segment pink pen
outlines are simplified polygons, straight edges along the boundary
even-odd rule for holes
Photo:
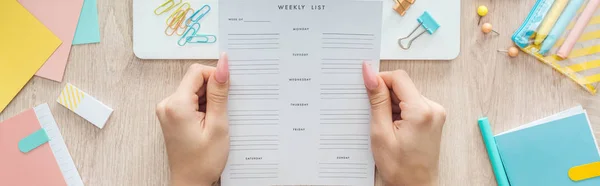
[[[568,35],[568,36],[563,44],[557,52],[557,55],[565,60],[569,56],[576,42],[579,38],[583,32],[585,27],[589,22],[600,4],[600,0],[590,0],[586,7],[577,20],[573,28]]]

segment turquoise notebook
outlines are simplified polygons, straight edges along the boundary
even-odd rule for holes
[[[575,166],[600,161],[600,157],[596,142],[586,113],[581,109],[579,112],[563,113],[562,116],[556,116],[553,118],[546,118],[529,125],[495,136],[495,140],[509,181],[511,186],[600,186],[600,178],[594,178],[577,182],[572,181],[568,176],[568,170]]]

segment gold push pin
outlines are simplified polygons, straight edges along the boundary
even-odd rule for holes
[[[483,33],[487,34],[491,32],[493,32],[499,35],[501,34],[497,32],[498,31],[493,30],[493,28],[492,24],[488,23],[484,23],[481,28],[482,32],[485,32]]]
[[[507,50],[498,50],[498,52],[503,52],[508,54],[508,56],[513,57],[513,58],[518,56],[519,52],[519,49],[516,47],[513,46],[511,47]]]
[[[479,20],[477,25],[480,25],[481,23],[482,18],[488,14],[488,9],[487,7],[482,5],[483,6],[479,6],[477,10],[477,14],[479,15]]]

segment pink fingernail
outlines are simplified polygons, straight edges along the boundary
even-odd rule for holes
[[[222,84],[227,82],[229,78],[229,70],[228,59],[226,53],[223,52],[221,55],[217,65],[215,75],[215,79],[217,82]]]
[[[363,75],[364,83],[367,89],[370,90],[376,89],[378,86],[378,81],[375,73],[367,62],[363,62],[363,66],[362,71],[363,69]]]

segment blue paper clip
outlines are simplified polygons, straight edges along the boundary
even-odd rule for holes
[[[199,34],[197,35],[188,37],[187,42],[188,43],[215,43],[217,41],[217,37],[214,35],[209,35]]]
[[[420,37],[422,35],[426,32],[430,34],[430,35],[436,32],[437,30],[440,26],[430,14],[426,11],[416,20],[419,22],[419,25],[407,36],[398,40],[398,43],[402,49],[407,50],[409,49],[413,41]],[[403,40],[410,38],[419,28],[419,27],[423,27],[424,31],[417,35],[416,37],[409,41],[408,46],[405,47],[402,43],[402,39]]]
[[[178,41],[177,44],[180,46],[184,46],[189,42],[190,38],[194,37],[200,29],[201,25],[199,23],[195,23],[188,27],[188,28],[184,34],[181,37]],[[184,41],[183,43],[181,42]],[[191,34],[190,32],[191,30]]]
[[[210,12],[211,8],[209,5],[205,5],[200,8],[200,9],[195,12],[186,20],[186,24],[189,26],[190,26],[194,23],[198,23],[206,14]]]

